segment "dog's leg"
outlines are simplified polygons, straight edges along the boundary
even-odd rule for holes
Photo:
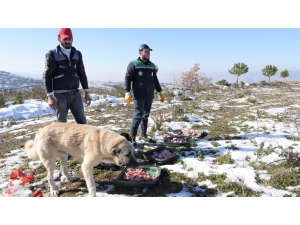
[[[50,158],[48,155],[48,158],[44,157],[41,157],[41,161],[42,161],[47,170],[48,183],[50,188],[50,195],[56,197],[58,196],[58,187],[55,185],[53,176],[55,165],[55,163],[56,157],[51,156]]]
[[[96,186],[94,180],[92,171],[93,167],[93,165],[91,168],[90,162],[86,162],[86,160],[84,160],[81,166],[84,178],[85,178],[86,183],[89,193],[88,192],[88,197],[96,197]]]
[[[68,180],[72,182],[78,179],[76,177],[72,177],[68,171],[67,165],[68,155],[68,154],[62,151],[58,151],[58,158],[60,159],[61,165],[60,163],[60,168],[62,172],[67,178]]]

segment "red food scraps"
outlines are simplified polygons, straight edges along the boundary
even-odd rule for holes
[[[127,168],[127,170],[124,175],[123,178],[124,180],[134,182],[150,182],[155,180],[156,178],[156,176],[154,175],[148,174],[141,168]]]

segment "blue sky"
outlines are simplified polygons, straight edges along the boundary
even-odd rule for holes
[[[180,78],[183,72],[188,71],[196,63],[200,63],[201,73],[212,78],[214,82],[224,79],[230,82],[235,81],[236,77],[228,72],[236,62],[243,62],[249,66],[249,73],[239,76],[239,80],[246,82],[269,79],[261,74],[261,70],[267,65],[276,65],[279,71],[272,79],[282,80],[279,73],[287,68],[290,72],[290,79],[295,79],[300,73],[300,29],[294,25],[294,20],[289,20],[290,10],[286,15],[279,11],[284,11],[284,7],[276,5],[278,13],[274,12],[271,16],[264,14],[264,21],[259,17],[260,11],[253,17],[246,19],[247,13],[237,15],[240,19],[233,20],[234,16],[230,17],[230,11],[217,11],[221,20],[215,20],[205,15],[206,21],[205,26],[195,26],[194,19],[188,12],[178,15],[174,21],[175,16],[166,14],[164,15],[151,13],[151,17],[158,17],[158,22],[154,19],[151,20],[154,25],[149,24],[148,19],[140,15],[137,8],[134,14],[119,14],[118,22],[111,22],[115,20],[107,19],[107,26],[103,26],[103,20],[99,19],[99,26],[95,26],[95,17],[87,12],[85,25],[94,25],[85,27],[80,19],[74,22],[73,15],[69,23],[58,23],[72,28],[74,38],[73,46],[82,52],[87,75],[89,80],[118,81],[123,81],[128,63],[138,57],[138,48],[140,44],[146,43],[152,48],[151,59],[159,68],[158,76],[160,81],[172,83],[175,78]],[[58,46],[57,35],[59,27],[55,28],[60,19],[55,17],[49,18],[45,22],[37,20],[33,23],[32,18],[27,16],[23,21],[10,21],[0,26],[0,69],[17,74],[26,74],[38,78],[42,78],[46,51]],[[128,19],[133,17],[132,21],[127,23]],[[187,27],[181,25],[184,20]],[[199,14],[199,22],[203,20]],[[174,9],[180,11],[180,6]],[[209,8],[213,5],[204,5]],[[106,7],[112,7],[112,3]],[[194,10],[191,6],[188,10]],[[101,14],[106,13],[102,9]]]

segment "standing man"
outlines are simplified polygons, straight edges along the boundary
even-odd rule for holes
[[[89,106],[91,102],[91,99],[89,95],[89,91],[87,77],[86,75],[81,52],[72,47],[73,37],[72,32],[70,28],[60,28],[58,35],[58,42],[60,43],[54,50],[50,50],[46,55],[45,68],[43,76],[45,86],[48,98],[48,104],[50,108],[56,110],[57,122],[67,122],[67,116],[69,108],[75,119],[76,123],[81,124],[86,124],[86,118],[84,115],[84,111],[82,99],[79,90],[78,91],[80,81],[82,87],[85,92],[85,103]]]
[[[125,77],[125,102],[129,105],[133,99],[134,109],[134,115],[132,120],[130,133],[133,145],[136,146],[136,139],[137,131],[140,124],[140,138],[148,142],[151,140],[147,135],[148,118],[150,114],[152,103],[154,96],[154,89],[158,92],[160,97],[160,101],[163,102],[164,98],[160,84],[157,77],[156,71],[156,67],[154,63],[150,61],[150,51],[152,51],[147,44],[142,44],[139,48],[139,58],[130,62],[127,68],[127,71]],[[130,93],[131,89],[132,85],[133,98]]]

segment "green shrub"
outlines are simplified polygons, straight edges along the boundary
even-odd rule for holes
[[[239,148],[235,146],[237,145],[235,144],[231,144],[231,145],[226,147],[226,149],[239,150]]]
[[[213,140],[210,144],[214,146],[215,147],[221,146],[220,145],[218,142],[214,141]]]
[[[242,88],[245,88],[245,84],[242,80],[240,83]]]
[[[22,93],[18,93],[15,97],[14,99],[14,103],[17,104],[23,104],[24,102],[23,98],[21,94]]]
[[[254,98],[250,97],[246,99],[246,102],[253,103],[254,104],[258,101]]]
[[[0,108],[4,107],[5,102],[6,102],[3,96],[1,94],[0,97]]]
[[[174,93],[172,91],[166,90],[164,93],[165,98],[166,102],[170,104],[171,101],[174,97]]]
[[[287,169],[282,168],[274,171],[270,173],[272,174],[270,181],[269,182],[272,187],[278,189],[284,189],[289,186],[297,186],[300,184],[299,179],[299,174],[294,170],[289,168]]]
[[[9,125],[16,125],[16,121],[11,114],[8,118],[9,122]]]
[[[198,124],[193,124],[192,129],[197,130],[201,130],[201,126]]]
[[[173,105],[172,112],[172,117],[174,121],[179,121],[179,119],[183,117],[184,113],[184,109],[179,105]]]
[[[260,85],[263,86],[264,86],[268,83],[264,80],[262,80],[261,82],[260,80]]]
[[[234,97],[235,98],[241,98],[245,97],[244,93],[240,92],[239,92],[235,94]]]
[[[217,82],[216,83],[216,84],[226,86],[230,86],[230,84],[224,79],[222,80],[221,80]]]
[[[185,94],[182,92],[178,92],[178,97],[180,101],[183,101],[185,98]]]
[[[125,96],[124,91],[124,86],[120,85],[121,86],[116,86],[114,90],[112,95],[118,98],[121,98]]]
[[[213,174],[207,177],[213,184],[216,184],[220,192],[224,193],[228,192],[233,191],[236,196],[244,197],[259,196],[259,193],[254,191],[249,188],[245,186],[241,180],[238,182],[229,181],[227,178],[226,172],[221,174]]]
[[[257,156],[256,163],[259,161],[257,160],[261,158],[261,157],[269,155],[274,152],[275,148],[271,145],[273,144],[269,144],[269,145],[265,151],[264,148],[264,144],[266,143],[262,142],[259,145],[258,149],[254,152],[254,156],[255,155]]]
[[[42,86],[35,86],[27,90],[24,90],[22,93],[23,99],[40,99],[46,101],[47,101],[47,98],[45,88]]]
[[[214,161],[215,162],[217,163],[215,164],[233,164],[234,162],[234,161],[231,156],[230,152],[227,152],[226,155],[222,155],[217,157]]]
[[[232,86],[234,88],[238,88],[240,86],[236,83],[233,83]]]
[[[203,153],[202,151],[198,151],[197,156],[198,154],[198,159],[199,161],[203,161],[204,158]]]

